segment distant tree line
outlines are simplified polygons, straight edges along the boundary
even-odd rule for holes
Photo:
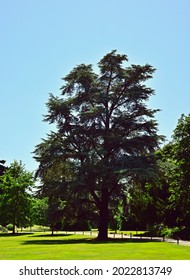
[[[190,114],[186,116],[183,114],[180,118],[172,136],[172,140],[156,151],[155,156],[156,163],[155,170],[155,180],[149,183],[145,180],[137,181],[134,179],[129,183],[126,189],[117,193],[110,198],[109,209],[109,228],[117,230],[143,229],[148,229],[157,230],[156,234],[162,233],[166,232],[185,239],[190,239],[190,176],[189,172],[190,168]],[[0,225],[5,226],[9,224],[14,224],[13,232],[15,232],[15,227],[23,227],[36,225],[49,226],[54,230],[88,230],[98,227],[98,222],[99,214],[95,206],[82,191],[80,192],[70,187],[70,191],[56,192],[56,188],[51,187],[52,192],[49,194],[49,187],[47,192],[40,186],[35,186],[35,181],[34,174],[25,170],[24,165],[20,162],[15,161],[8,167],[5,166],[5,161],[0,161]],[[55,177],[58,174],[53,173]]]

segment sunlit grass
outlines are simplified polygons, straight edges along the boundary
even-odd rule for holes
[[[190,247],[186,246],[182,246],[165,242],[153,241],[144,239],[140,240],[135,238],[131,240],[127,239],[114,239],[104,242],[97,241],[93,236],[87,235],[63,234],[57,234],[51,236],[50,232],[42,233],[31,233],[19,234],[14,236],[10,234],[0,234],[0,259],[3,260],[131,260],[137,260],[135,259],[144,260],[182,260],[186,259],[190,260]]]

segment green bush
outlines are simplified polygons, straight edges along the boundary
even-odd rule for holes
[[[181,239],[185,239],[189,240],[190,238],[190,229],[186,227],[174,227],[172,228],[164,227],[161,232],[161,235],[167,237],[176,239],[180,238]]]
[[[190,240],[190,227],[186,227],[185,226],[178,228],[178,231],[174,232],[173,236],[175,237],[173,238],[179,238],[183,240]]]
[[[171,233],[170,237],[175,239],[179,238],[180,234],[181,228],[177,227],[175,227],[171,229]]]
[[[172,237],[172,229],[167,227],[168,226],[165,226],[161,229],[160,234],[161,236],[168,237]]]
[[[8,231],[7,228],[0,225],[0,232],[7,232]]]
[[[153,237],[161,236],[165,236],[163,234],[163,232],[166,227],[164,224],[157,224],[149,226],[147,228],[148,233],[146,234]]]
[[[10,231],[14,230],[13,229],[13,224],[9,223],[11,224],[9,224],[5,227]]]
[[[147,235],[152,236],[160,236],[164,237],[178,239],[176,238],[185,239],[190,239],[190,229],[189,229],[185,227],[176,227],[170,228],[167,226],[163,224],[157,224],[155,225],[149,226],[147,229],[148,231]]]

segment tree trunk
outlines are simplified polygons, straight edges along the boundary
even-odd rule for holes
[[[52,224],[51,227],[51,234],[53,237],[54,233],[54,224]]]
[[[14,222],[13,227],[12,234],[15,234],[16,232],[16,226]]]
[[[97,240],[107,240],[108,238],[108,218],[109,212],[108,208],[109,196],[108,191],[106,188],[102,190],[102,198],[100,203],[99,216],[99,229],[98,227],[99,232]]]
[[[13,224],[12,222],[13,226],[12,234],[15,234],[16,232],[16,214],[13,219]],[[15,211],[14,215],[16,213]]]

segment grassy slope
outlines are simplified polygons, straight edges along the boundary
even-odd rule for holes
[[[107,242],[98,242],[93,237],[80,235],[59,235],[51,236],[50,234],[36,233],[34,234],[20,234],[17,236],[7,235],[0,235],[0,259],[3,260],[94,260],[125,260],[129,259],[133,260],[137,259],[142,260],[150,259],[148,260],[182,260],[186,259],[190,260],[190,247],[175,245],[177,244],[171,244],[164,242],[152,242],[144,240],[115,240]]]

